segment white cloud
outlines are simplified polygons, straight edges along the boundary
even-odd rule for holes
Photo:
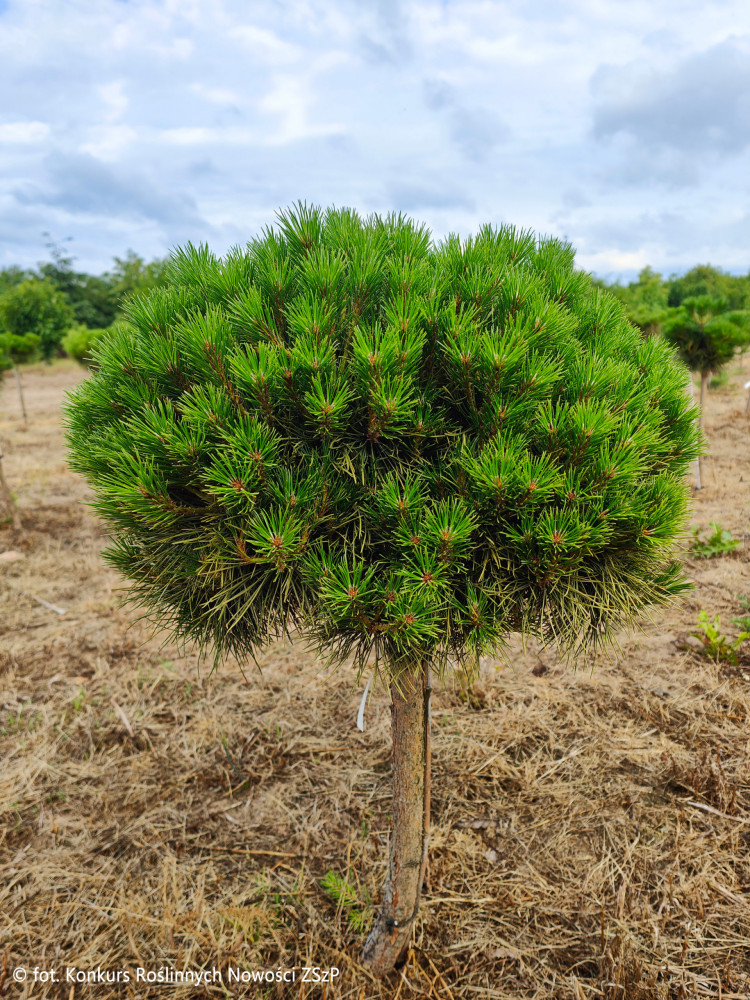
[[[102,160],[113,162],[117,161],[125,150],[138,138],[137,130],[127,125],[107,125],[95,127],[91,131],[92,138],[80,146],[80,150]]]
[[[305,53],[305,49],[298,45],[285,42],[272,31],[251,25],[240,25],[230,30],[230,36],[240,40],[252,56],[275,65],[300,61]]]
[[[190,89],[199,96],[210,102],[221,105],[231,105],[240,103],[240,99],[236,91],[228,89],[217,88],[213,88],[200,83],[193,83]]]
[[[437,237],[504,220],[571,238],[585,266],[627,275],[649,262],[670,273],[700,260],[750,270],[745,215],[736,211],[750,199],[750,140],[746,37],[750,37],[750,4],[745,0],[628,0],[378,0],[370,5],[353,0],[153,0],[0,1],[0,262],[33,263],[44,255],[41,230],[73,235],[80,265],[101,270],[128,246],[155,254],[184,239],[209,240],[220,252],[273,220],[276,208],[298,199],[356,206],[364,212],[401,208],[428,222]]]
[[[597,96],[594,121],[596,134],[603,137],[626,134],[653,150],[673,150],[702,158],[736,153],[750,144],[750,38],[731,38],[688,57],[667,69],[641,59],[625,65],[601,67],[592,79],[592,86]]]
[[[0,142],[5,143],[30,144],[39,142],[47,137],[50,131],[50,125],[40,121],[30,121],[28,122],[11,122],[0,125]]]
[[[270,145],[283,145],[303,139],[344,133],[347,129],[344,124],[333,122],[313,122],[313,109],[317,99],[309,81],[306,77],[289,74],[273,76],[271,90],[258,101],[258,109],[271,119],[270,131],[264,141]]]
[[[576,264],[586,270],[599,274],[605,274],[640,271],[644,267],[648,265],[651,259],[646,250],[627,252],[612,249],[589,254],[583,253],[577,254]]]
[[[171,45],[165,46],[162,50],[167,54],[172,54],[182,60],[186,60],[193,54],[195,47],[194,42],[187,38],[176,38]]]
[[[174,145],[202,145],[216,142],[218,136],[216,131],[209,128],[199,127],[180,127],[182,128],[168,129],[164,130],[161,134],[161,138],[167,142]]]
[[[129,100],[124,92],[125,85],[123,80],[118,80],[100,85],[98,89],[100,97],[105,107],[105,119],[109,122],[115,122],[123,116],[127,110],[129,105]]]

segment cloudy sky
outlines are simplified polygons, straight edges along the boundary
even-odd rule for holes
[[[750,271],[750,2],[746,0],[133,0],[0,0],[0,265],[32,265],[46,256],[44,231],[65,244],[82,269],[99,272],[130,248],[150,259],[185,241],[205,241],[218,252],[245,241],[274,220],[275,209],[297,200],[382,212],[399,209],[429,224],[436,238],[454,231],[466,236],[483,222],[507,222],[566,237],[576,246],[580,265],[604,277],[629,279],[647,263],[668,274],[705,261],[742,274]]]

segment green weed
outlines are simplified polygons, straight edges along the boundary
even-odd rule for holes
[[[699,630],[690,634],[701,641],[703,647],[702,653],[716,662],[730,663],[734,665],[738,664],[740,648],[744,642],[750,638],[750,631],[742,631],[734,640],[730,641],[721,633],[720,617],[718,613],[714,616],[713,622],[710,621],[708,614],[704,609],[698,614]]]
[[[344,877],[330,869],[320,881],[320,886],[328,897],[339,906],[344,913],[351,928],[360,934],[364,932],[369,924],[372,914],[372,900],[369,894],[365,890],[363,902],[359,900],[356,891]]]
[[[24,731],[30,733],[34,730],[41,720],[41,713],[37,712],[30,715],[24,713],[30,704],[29,700],[22,704],[17,713],[9,712],[6,725],[0,728],[0,736],[7,735]]]
[[[712,534],[706,539],[702,538],[702,528],[693,528],[693,541],[690,548],[690,554],[695,558],[712,558],[730,553],[740,544],[740,540],[733,537],[730,531],[723,529],[717,522],[711,522],[709,526],[714,529]]]
[[[750,613],[743,616],[731,619],[732,624],[736,625],[743,631],[750,631]],[[750,612],[750,598],[740,594],[734,596],[744,610]]]

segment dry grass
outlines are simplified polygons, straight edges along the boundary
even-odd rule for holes
[[[10,385],[3,394],[6,477],[20,492],[27,537],[0,529],[0,549],[21,549],[26,558],[0,564],[0,997],[158,997],[165,987],[12,983],[13,968],[154,969],[338,967],[337,984],[213,985],[169,988],[169,997],[450,998],[661,1000],[695,997],[750,997],[750,680],[747,662],[728,671],[678,646],[702,607],[728,621],[739,610],[734,594],[750,594],[749,545],[720,560],[689,563],[698,591],[669,618],[623,639],[622,658],[574,673],[564,670],[550,653],[518,649],[511,666],[485,662],[475,688],[439,691],[434,702],[433,832],[428,883],[407,966],[384,983],[375,983],[357,963],[363,930],[384,874],[389,824],[389,726],[387,700],[378,690],[368,705],[364,735],[354,725],[360,695],[347,668],[322,678],[314,657],[295,647],[267,650],[261,675],[227,666],[210,677],[192,654],[150,640],[117,605],[119,581],[99,560],[103,532],[82,504],[86,488],[65,468],[57,409],[64,389],[82,375],[65,364],[25,372],[29,430],[18,421]],[[740,374],[733,374],[727,389],[710,397],[708,487],[696,500],[696,524],[717,520],[741,537],[750,527],[750,430],[741,415]],[[320,884],[333,871],[350,885],[337,902]],[[61,617],[33,598],[67,609]]]

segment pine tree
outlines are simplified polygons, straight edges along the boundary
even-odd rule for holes
[[[746,346],[750,340],[750,313],[730,310],[727,300],[714,296],[705,295],[685,299],[680,307],[672,310],[664,323],[664,337],[677,351],[681,359],[691,371],[700,373],[700,408],[698,421],[699,429],[703,433],[707,386],[711,375],[717,373],[734,355],[737,348]],[[703,479],[702,456],[699,456],[698,476],[700,485]]]
[[[127,324],[96,348],[96,371],[73,393],[67,412],[71,464],[93,484],[96,508],[114,533],[108,559],[133,582],[132,593],[158,624],[206,649],[243,658],[294,628],[337,661],[351,656],[358,671],[374,661],[391,687],[394,803],[389,873],[363,959],[377,975],[388,973],[409,942],[424,872],[429,811],[429,699],[433,676],[503,648],[510,633],[530,634],[575,656],[606,643],[646,608],[667,605],[688,587],[672,550],[685,525],[688,492],[683,475],[698,451],[694,412],[685,396],[685,371],[663,339],[644,340],[616,300],[575,269],[571,246],[509,227],[484,226],[474,238],[433,242],[427,229],[400,215],[372,216],[299,204],[278,215],[278,226],[220,260],[204,246],[177,250],[166,268],[166,285],[127,303]]]

